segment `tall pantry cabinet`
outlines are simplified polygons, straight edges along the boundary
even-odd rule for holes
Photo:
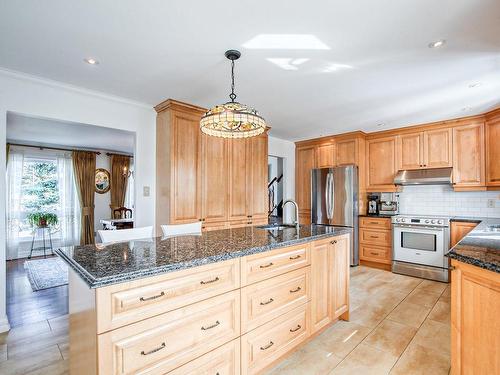
[[[156,215],[157,233],[161,233],[160,224],[178,224],[202,221],[204,230],[209,230],[267,223],[267,151],[268,147],[267,132],[257,137],[239,140],[207,136],[200,131],[199,122],[206,109],[170,99],[156,105],[157,117],[156,150]]]

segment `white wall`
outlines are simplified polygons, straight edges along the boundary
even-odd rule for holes
[[[67,85],[52,81],[6,71],[0,69],[0,144],[6,144],[6,120],[8,111],[16,112],[25,115],[87,124],[131,131],[136,133],[135,156],[136,195],[135,200],[137,226],[154,225],[155,177],[155,113],[153,109],[146,105]],[[0,269],[0,332],[8,329],[5,306],[5,199],[1,198],[0,203]],[[0,196],[5,198],[5,152],[0,152]],[[150,197],[142,196],[143,186],[150,186]]]
[[[269,138],[268,155],[272,156],[283,157],[283,173],[284,177],[283,198],[284,200],[289,199],[295,199],[295,145],[293,142],[284,140],[270,136]],[[294,218],[293,206],[289,204],[285,207],[284,214],[284,222],[291,222]]]
[[[401,214],[433,215],[438,216],[493,217],[500,217],[500,192],[496,191],[480,192],[456,192],[449,186],[405,186],[399,196]],[[492,200],[494,207],[488,207],[488,200]]]

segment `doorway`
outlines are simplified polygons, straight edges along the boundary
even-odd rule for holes
[[[282,157],[268,156],[268,199],[269,205],[268,209],[269,223],[283,223],[283,190],[284,182],[283,167],[284,161]]]

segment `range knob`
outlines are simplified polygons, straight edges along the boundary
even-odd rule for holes
[[[437,224],[438,223],[439,224],[443,224],[443,220],[438,220]]]
[[[429,220],[426,219],[425,222],[426,224],[429,223]]]
[[[435,220],[431,220],[431,224],[435,224],[437,222]]]

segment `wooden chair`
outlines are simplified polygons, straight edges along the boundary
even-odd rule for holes
[[[164,237],[170,237],[186,235],[201,235],[202,231],[202,222],[196,222],[191,223],[187,224],[167,225],[160,225],[163,232]]]
[[[98,232],[101,239],[102,243],[123,242],[134,240],[145,239],[151,239],[153,235],[153,229],[152,225],[147,227],[143,227],[130,229],[116,230],[99,230]]]
[[[118,208],[113,210],[113,219],[119,219],[132,218],[132,210],[128,208],[124,207],[120,207]]]

